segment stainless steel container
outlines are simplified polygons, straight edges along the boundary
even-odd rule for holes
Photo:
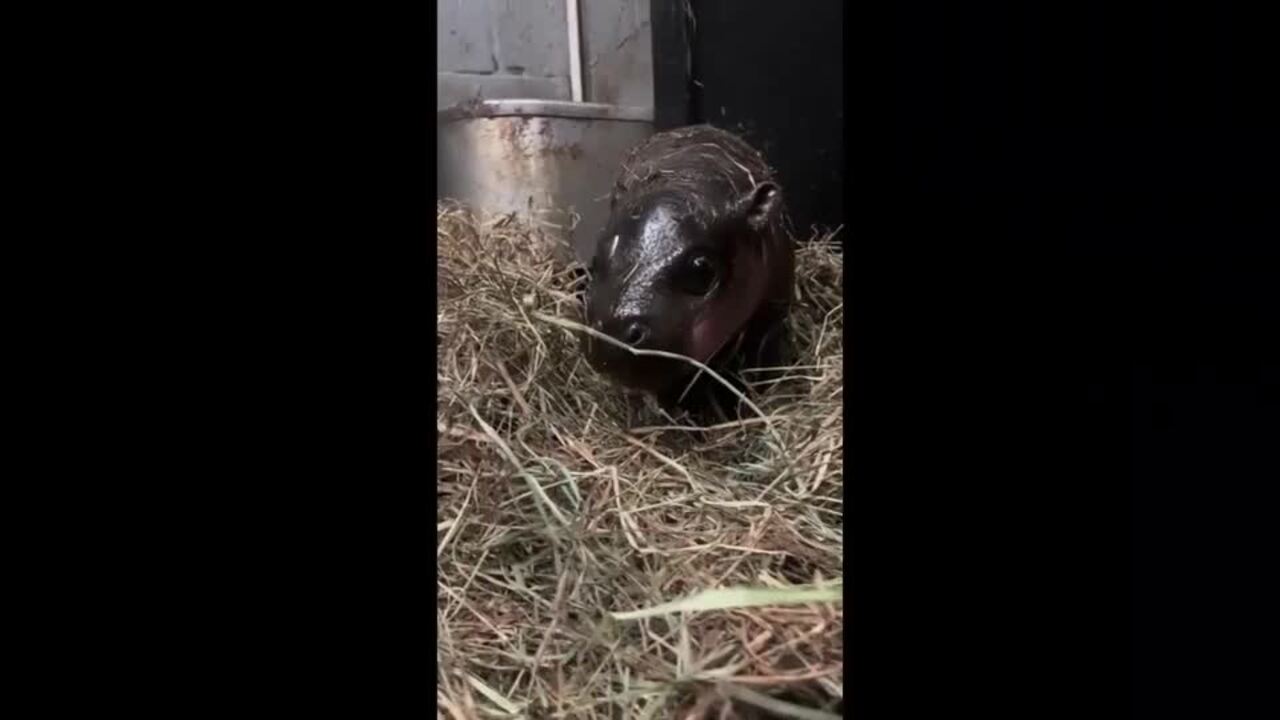
[[[589,103],[537,100],[485,100],[439,112],[437,181],[439,197],[459,200],[481,211],[512,212],[540,224],[569,241],[580,261],[589,262],[595,237],[607,219],[609,190],[625,154],[653,133],[651,108],[629,108]]]

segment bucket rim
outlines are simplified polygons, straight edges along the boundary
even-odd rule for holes
[[[439,122],[449,122],[477,118],[509,117],[513,116],[530,117],[553,117],[575,119],[652,123],[654,118],[653,108],[555,100],[514,98],[510,99],[500,99],[474,100],[454,105],[436,112]]]

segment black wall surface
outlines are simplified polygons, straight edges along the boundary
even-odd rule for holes
[[[802,8],[769,0],[701,0],[668,2],[655,0],[652,13],[653,21],[658,128],[704,122],[740,132],[765,155],[780,174],[794,226],[803,238],[814,224],[833,229],[844,222],[844,180],[842,3],[838,0],[809,0]]]

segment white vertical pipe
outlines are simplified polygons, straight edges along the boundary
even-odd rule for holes
[[[566,12],[567,16],[569,48],[570,56],[570,73],[572,100],[576,102],[584,102],[582,70],[579,4],[577,0],[567,0]]]

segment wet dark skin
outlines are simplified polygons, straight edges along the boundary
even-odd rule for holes
[[[690,357],[710,366],[741,391],[746,391],[739,372],[746,367],[775,367],[782,362],[786,346],[783,328],[792,281],[790,245],[780,241],[781,190],[761,169],[759,182],[688,183],[677,187],[655,183],[645,191],[615,194],[612,215],[599,237],[590,272],[586,312],[591,327],[636,349],[664,351]],[[737,395],[687,361],[634,354],[611,343],[586,336],[583,345],[591,365],[623,388],[651,395],[671,414],[687,411],[693,421],[704,424],[738,418],[742,409]]]

